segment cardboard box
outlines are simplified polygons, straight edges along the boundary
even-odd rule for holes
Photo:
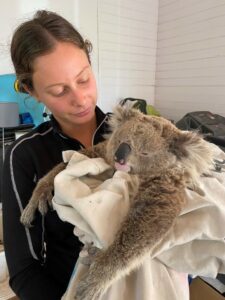
[[[17,299],[14,293],[10,288],[8,282],[8,280],[4,280],[6,281],[0,282],[0,300],[15,300]]]
[[[190,285],[190,300],[225,300],[225,297],[208,284],[206,282],[201,279],[197,277],[198,278],[193,279]]]
[[[5,254],[3,250],[3,246],[1,244],[0,251],[0,300],[15,300],[19,298],[16,298],[14,293],[11,289],[8,282],[9,278],[8,275],[8,271],[6,263]]]
[[[3,232],[2,217],[2,203],[0,203],[0,244],[3,244]]]

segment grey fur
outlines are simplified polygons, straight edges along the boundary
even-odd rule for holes
[[[103,157],[110,165],[114,166],[115,154],[120,144],[125,143],[130,146],[131,152],[127,158],[126,164],[130,167],[131,180],[129,184],[130,190],[131,208],[113,242],[106,250],[97,252],[90,266],[88,274],[80,281],[74,300],[97,300],[115,281],[124,276],[140,265],[150,250],[169,230],[185,204],[185,187],[189,186],[199,192],[198,181],[200,175],[208,171],[212,162],[211,147],[197,133],[180,131],[170,122],[162,118],[144,115],[136,110],[131,110],[117,107],[111,121],[112,132],[107,141],[97,145],[90,149],[86,149],[81,152],[90,157]],[[50,204],[49,191],[53,189],[53,177],[66,166],[61,164],[43,178],[38,184],[28,205],[25,209],[21,218],[22,224],[29,225],[33,218],[37,207],[44,214],[47,208],[46,195]]]

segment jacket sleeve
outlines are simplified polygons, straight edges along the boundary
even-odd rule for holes
[[[20,222],[21,213],[31,195],[35,185],[35,180],[34,176],[35,172],[32,160],[26,151],[15,151],[12,147],[7,153],[4,164],[3,174],[3,221],[4,243],[6,256],[10,277],[10,285],[15,293],[19,296],[20,300],[56,300],[61,298],[62,288],[47,275],[48,271],[41,259],[42,248],[43,246],[42,219],[40,216],[35,218],[35,226],[28,229],[23,226]]]

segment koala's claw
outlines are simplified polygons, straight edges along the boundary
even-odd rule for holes
[[[45,215],[47,212],[49,208],[53,208],[52,203],[52,192],[51,190],[49,191],[44,191],[46,192],[42,194],[39,198],[38,205],[38,209],[41,214],[41,215]]]
[[[50,190],[46,190],[43,192],[38,196],[38,190],[35,195],[34,193],[28,204],[23,211],[20,219],[21,223],[26,227],[31,227],[31,224],[34,219],[35,214],[37,207],[41,215],[45,215],[47,213],[49,206],[52,207],[52,201],[51,203],[52,195],[52,191]]]
[[[33,221],[35,210],[35,208],[31,206],[27,205],[25,209],[24,209],[22,214],[20,218],[20,221],[24,226],[29,228],[32,227],[31,222]]]

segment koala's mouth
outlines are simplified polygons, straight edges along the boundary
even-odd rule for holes
[[[118,170],[126,172],[130,172],[131,168],[127,162],[128,160],[128,156],[129,156],[131,152],[131,148],[129,144],[125,142],[122,142],[117,149],[115,153],[114,160],[115,164],[114,165],[116,170]]]
[[[116,170],[118,170],[123,171],[128,173],[129,171],[130,173],[131,167],[127,164],[121,164],[117,162],[116,161],[114,165]]]

